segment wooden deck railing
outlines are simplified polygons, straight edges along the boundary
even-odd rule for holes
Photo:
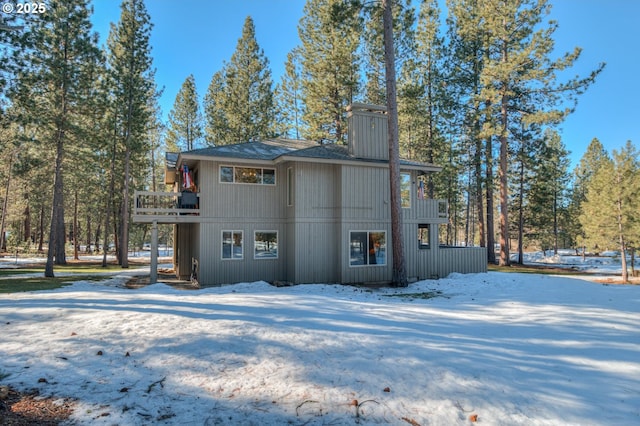
[[[433,219],[435,218],[444,219],[448,218],[448,204],[446,200],[432,199],[419,199],[415,201],[416,205],[414,208],[415,214],[415,218],[420,219]]]
[[[135,191],[134,196],[134,203],[133,214],[134,222],[151,222],[155,220],[169,223],[173,222],[192,221],[190,220],[184,220],[186,216],[199,216],[199,195],[196,193],[189,193],[165,192],[143,191]],[[189,200],[185,200],[188,196]]]

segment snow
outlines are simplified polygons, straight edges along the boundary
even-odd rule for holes
[[[640,424],[640,287],[631,285],[606,285],[568,277],[492,272],[484,274],[453,274],[445,279],[418,282],[405,289],[371,289],[325,284],[274,287],[262,281],[198,290],[178,290],[161,283],[134,290],[123,288],[126,274],[101,282],[81,282],[53,291],[0,294],[0,383],[22,389],[38,389],[42,395],[78,399],[72,422],[84,425],[220,425],[306,425],[380,424],[467,425],[474,414],[481,425],[583,425]]]

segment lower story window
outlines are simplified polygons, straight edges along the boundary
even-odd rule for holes
[[[243,231],[222,231],[222,259],[243,259]]]
[[[350,258],[350,266],[382,265],[386,265],[386,231],[351,231],[349,248]]]
[[[254,238],[254,259],[278,259],[278,235],[277,231],[255,231]]]
[[[430,224],[418,224],[418,237],[419,249],[430,249]]]

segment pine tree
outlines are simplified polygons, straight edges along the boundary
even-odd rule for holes
[[[141,157],[148,153],[146,135],[153,121],[153,113],[150,107],[150,98],[155,97],[155,86],[153,77],[151,51],[149,40],[152,25],[143,0],[123,0],[120,19],[117,25],[112,25],[108,40],[108,62],[114,86],[115,137],[124,154],[122,196],[121,203],[120,244],[119,261],[123,268],[128,268],[129,224],[129,210],[132,174],[131,164],[144,164]]]
[[[388,124],[389,164],[391,216],[392,251],[393,255],[392,281],[395,286],[406,287],[408,283],[404,251],[403,221],[402,216],[400,186],[399,146],[398,127],[398,113],[396,97],[395,50],[393,27],[393,15],[392,6],[393,0],[382,0],[383,16],[384,50],[385,61],[386,93]]]
[[[481,74],[488,57],[488,37],[484,32],[477,0],[447,0],[447,5],[450,12],[448,20],[450,57],[447,82],[453,94],[453,113],[463,132],[458,136],[466,142],[466,147],[469,152],[469,187],[474,199],[472,207],[469,199],[469,205],[475,212],[477,219],[479,246],[487,248],[488,263],[495,263],[493,212],[493,159],[492,138],[482,134],[482,130],[491,120],[491,115],[488,111],[486,99],[481,98]],[[467,230],[473,224],[466,224]]]
[[[529,223],[537,237],[537,241],[541,244],[543,249],[553,246],[554,254],[558,254],[560,229],[563,213],[567,206],[567,197],[566,190],[569,180],[569,167],[570,161],[568,157],[569,153],[564,146],[558,133],[548,128],[544,135],[543,143],[536,157],[533,180],[528,197]]]
[[[364,90],[363,96],[366,103],[377,105],[386,105],[386,99],[383,32],[383,10],[381,2],[368,2],[364,1],[359,4],[355,1],[353,5],[361,9],[364,22],[363,26],[361,46],[364,81],[362,85]],[[415,11],[410,0],[397,0],[392,3],[394,42],[394,53],[398,69],[402,69],[405,63],[415,56],[414,41]]]
[[[169,114],[169,125],[167,131],[166,142],[168,146],[175,146],[188,151],[194,149],[203,135],[202,120],[196,88],[194,75],[189,75],[182,85],[176,97],[173,108]]]
[[[500,265],[510,264],[509,255],[508,184],[509,130],[515,122],[551,124],[560,122],[572,109],[564,106],[564,101],[574,101],[591,84],[602,69],[602,65],[587,77],[572,79],[563,83],[557,82],[557,72],[570,68],[580,55],[579,47],[556,60],[549,59],[554,49],[553,34],[558,24],[551,22],[547,28],[538,29],[544,16],[548,15],[550,7],[547,0],[528,0],[512,3],[501,0],[488,0],[477,4],[483,28],[482,32],[490,37],[490,49],[482,71],[481,80],[482,88],[480,97],[486,99],[493,109],[496,120],[485,123],[484,134],[498,138],[500,142],[499,167],[500,199]],[[519,107],[523,103],[537,106],[532,112]]]
[[[399,100],[399,120],[401,124],[401,136],[402,144],[408,152],[410,158],[431,163],[445,164],[449,162],[447,156],[449,150],[444,141],[444,131],[446,114],[445,109],[447,94],[443,89],[444,71],[444,41],[439,32],[440,22],[437,1],[428,1],[421,4],[415,36],[416,43],[414,55],[406,61],[401,81],[401,96]],[[436,190],[434,178],[431,174],[427,176],[426,186],[428,198],[434,198]]]
[[[579,217],[582,211],[582,205],[586,199],[586,193],[594,174],[601,166],[603,162],[608,160],[609,156],[601,142],[597,138],[593,138],[573,172],[573,184],[571,190],[570,201],[568,209],[570,233],[570,238],[578,244],[582,244],[585,236],[581,226]]]
[[[305,5],[298,29],[301,44],[300,48],[303,84],[303,98],[305,107],[303,120],[309,125],[303,137],[310,140],[346,143],[346,107],[356,99],[359,91],[359,59],[358,50],[360,46],[361,23],[359,7],[343,7],[342,0],[308,0]]]
[[[220,71],[214,74],[205,99],[205,109],[208,143],[217,145],[261,140],[271,137],[274,118],[274,110],[271,73],[268,60],[259,46],[255,36],[255,27],[251,17],[247,17],[243,26],[242,35],[228,64]]]
[[[300,63],[300,56],[298,50],[294,49],[293,51],[288,53],[285,65],[285,72],[282,77],[281,83],[277,85],[274,93],[276,108],[274,133],[278,136],[299,139],[301,138],[305,124],[302,120],[304,112],[302,100],[302,87]]]
[[[628,279],[628,274],[626,256],[628,248],[637,245],[640,239],[637,213],[640,209],[640,199],[637,194],[640,190],[640,153],[629,140],[624,148],[619,151],[614,150],[611,159],[603,160],[601,165],[591,178],[587,190],[580,221],[585,233],[585,240],[589,247],[598,251],[615,248],[619,248],[622,265],[622,278],[625,283]]]
[[[100,53],[96,45],[97,35],[91,33],[91,24],[89,19],[92,9],[86,0],[56,0],[48,4],[47,13],[42,15],[33,30],[33,49],[29,53],[28,59],[30,68],[20,81],[23,92],[16,95],[30,108],[33,116],[39,119],[40,137],[55,149],[55,157],[52,212],[50,225],[48,254],[45,269],[45,276],[54,277],[53,264],[66,264],[65,245],[64,193],[63,173],[64,154],[71,144],[80,142],[83,131],[82,115],[92,109],[92,92],[100,58]]]
[[[205,127],[205,138],[208,145],[213,146],[228,143],[233,143],[233,141],[228,141],[227,129],[229,128],[225,110],[225,88],[224,75],[222,71],[217,71],[213,76],[204,99]]]

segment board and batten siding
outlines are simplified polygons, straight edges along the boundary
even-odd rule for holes
[[[283,242],[286,238],[285,226],[281,223],[253,221],[239,221],[226,220],[213,223],[205,223],[201,224],[200,259],[199,263],[201,280],[203,285],[224,284],[239,282],[268,281],[284,280],[286,276],[286,269],[283,260],[287,255],[286,246]],[[278,231],[278,258],[260,259],[254,258],[254,239],[256,231]],[[222,231],[243,231],[243,259],[222,259]]]
[[[353,155],[359,158],[366,158],[384,160],[388,160],[389,156],[387,135],[388,135],[387,125],[386,107],[377,107],[369,105],[359,104],[352,104],[347,115],[349,147],[349,152]]]
[[[445,277],[453,272],[466,274],[467,273],[474,273],[487,272],[487,250],[483,247],[439,247],[438,258],[438,277]]]
[[[388,168],[351,166],[345,165],[340,168],[340,217],[345,221],[390,221],[390,207],[389,202],[390,196]]]
[[[339,222],[338,211],[340,189],[337,179],[337,171],[340,167],[332,164],[300,162],[286,166],[292,168],[294,183],[294,201],[287,216],[290,222],[287,227],[293,234],[292,238],[288,238],[292,253],[291,258],[287,258],[288,280],[298,283],[312,283],[335,282],[339,276],[339,253],[337,249],[339,241]]]
[[[286,167],[266,164],[246,164],[230,162],[208,162],[202,161],[200,165],[199,173],[200,179],[200,215],[205,222],[209,218],[284,218],[286,203],[279,202],[286,194]],[[219,167],[228,166],[267,168],[276,169],[276,185],[269,185],[230,183],[221,183],[219,177]]]
[[[287,243],[286,196],[286,169],[285,165],[253,164],[246,164],[238,162],[225,162],[201,161],[199,166],[200,188],[200,225],[198,246],[199,276],[202,285],[209,285],[262,280],[268,281],[285,280],[287,275],[285,260]],[[233,166],[270,168],[276,170],[276,185],[221,183],[219,177],[219,168],[226,165]],[[278,259],[254,259],[254,239],[256,231],[274,231],[278,233]],[[243,231],[243,259],[222,259],[222,231]]]

